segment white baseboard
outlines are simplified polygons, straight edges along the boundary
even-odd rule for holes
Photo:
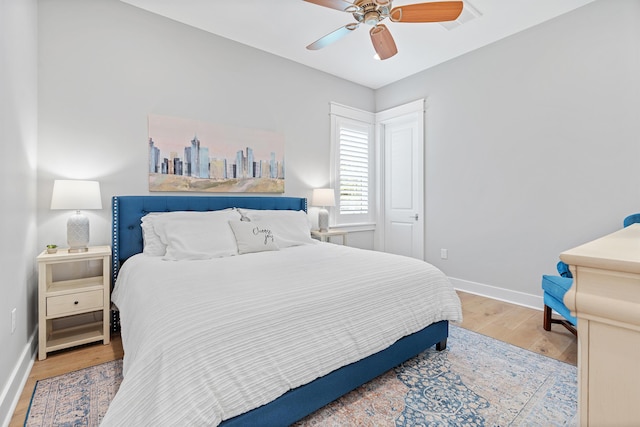
[[[455,289],[465,292],[483,296],[498,300],[507,302],[519,305],[538,310],[543,310],[543,299],[542,295],[534,295],[525,293],[478,283],[449,277],[452,284]]]
[[[34,362],[37,351],[37,327],[34,332],[30,337],[12,372],[12,373],[0,396],[0,425],[4,427],[9,426],[12,417],[30,373]]]

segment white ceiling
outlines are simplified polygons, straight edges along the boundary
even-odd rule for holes
[[[306,46],[323,36],[355,20],[351,14],[298,0],[123,0],[121,1],[186,24],[291,60],[374,89],[378,88],[506,37],[589,3],[595,0],[465,0],[465,7],[469,5],[481,15],[449,31],[437,23],[397,23],[384,21],[394,37],[399,53],[386,61],[375,60],[367,26],[363,24],[351,34],[329,46],[317,51],[306,50]],[[419,0],[395,0],[393,6],[423,2]]]

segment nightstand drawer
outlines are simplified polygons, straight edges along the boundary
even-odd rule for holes
[[[46,298],[47,316],[67,315],[71,313],[89,311],[92,309],[103,309],[103,290],[95,290],[93,291],[83,292]]]

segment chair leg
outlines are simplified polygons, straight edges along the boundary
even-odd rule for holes
[[[545,303],[544,307],[543,322],[543,326],[544,330],[549,331],[551,330],[551,325],[552,309],[548,306]]]
[[[552,319],[552,310],[549,306],[545,305],[544,306],[543,325],[543,329],[547,331],[551,330],[551,323],[560,324],[568,330],[575,336],[577,336],[577,330],[571,323],[564,319]]]
[[[553,318],[552,323],[558,323],[562,325],[568,330],[575,336],[577,337],[577,330],[571,323],[566,320],[558,320],[554,319]]]

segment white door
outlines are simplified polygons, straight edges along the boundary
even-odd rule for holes
[[[380,138],[380,151],[382,155],[382,197],[383,219],[382,244],[384,251],[420,259],[424,259],[424,134],[423,126],[424,120],[424,99],[419,101],[379,113],[378,118],[378,127]]]

